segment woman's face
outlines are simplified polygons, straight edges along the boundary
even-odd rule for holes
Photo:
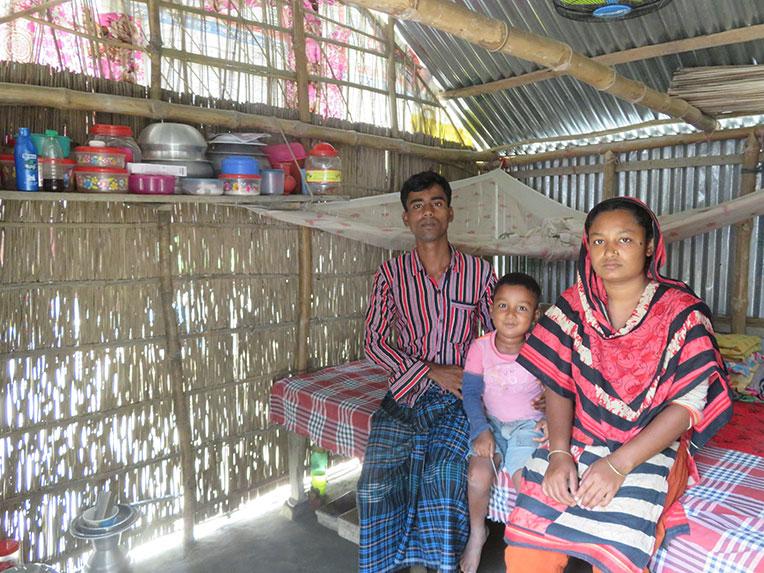
[[[588,247],[591,261],[595,272],[607,284],[625,283],[636,280],[644,281],[646,259],[654,253],[653,241],[645,242],[645,230],[630,212],[625,210],[605,211],[596,216],[589,229],[588,238]]]

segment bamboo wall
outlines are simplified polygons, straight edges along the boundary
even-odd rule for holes
[[[0,505],[0,534],[23,539],[25,560],[48,562],[74,572],[90,547],[64,534],[72,518],[94,501],[97,488],[108,487],[125,503],[163,498],[141,506],[143,520],[126,535],[126,544],[134,545],[175,529],[183,509],[179,434],[173,402],[160,283],[160,207],[144,204],[11,201],[0,201],[0,358],[0,473],[3,477]],[[197,504],[196,521],[233,509],[257,493],[282,481],[286,474],[286,435],[268,423],[267,404],[272,381],[295,371],[298,294],[299,229],[238,208],[200,204],[175,206],[171,210],[172,298],[181,349],[182,385],[191,423]],[[364,312],[374,270],[391,253],[315,231],[312,235],[313,285],[308,365],[312,369],[361,357]],[[413,172],[435,167],[452,179],[474,174],[469,166],[443,165],[393,153],[356,147],[341,147],[346,194],[354,197],[390,191]],[[75,140],[84,141],[86,124],[96,121],[128,124],[137,132],[146,122],[138,118],[31,108],[0,108],[0,130],[27,125],[35,130],[64,125]],[[73,76],[50,74],[33,80],[82,87]],[[135,87],[88,79],[98,90],[116,88],[135,96]],[[14,66],[17,76],[30,73],[31,66]],[[215,126],[197,126],[211,134]],[[371,132],[375,128],[343,125]]]

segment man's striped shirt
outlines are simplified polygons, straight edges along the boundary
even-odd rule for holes
[[[468,347],[478,332],[479,321],[487,332],[493,329],[489,308],[496,279],[492,267],[487,261],[462,253],[451,246],[451,264],[438,281],[428,275],[415,249],[383,263],[376,274],[365,324],[365,348],[367,356],[390,372],[389,383],[391,392],[396,401],[411,405],[434,383],[427,376],[429,368],[426,363],[463,366]],[[389,340],[394,332],[396,341]]]

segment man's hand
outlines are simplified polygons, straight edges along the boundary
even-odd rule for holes
[[[462,399],[461,385],[462,387],[463,368],[452,365],[446,365],[428,364],[429,369],[428,377],[434,381],[444,390],[453,394],[458,398]]]
[[[493,436],[490,430],[486,429],[477,436],[473,442],[473,450],[476,455],[482,457],[493,458],[495,448],[495,444]]]
[[[545,390],[541,390],[543,391],[535,398],[533,400],[531,404],[534,409],[546,413],[546,403]]]

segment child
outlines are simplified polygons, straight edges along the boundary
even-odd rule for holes
[[[536,448],[536,443],[545,440],[540,430],[543,413],[537,409],[542,388],[538,380],[515,362],[530,329],[539,316],[538,305],[541,292],[538,283],[529,275],[522,273],[509,273],[499,280],[494,291],[491,315],[495,330],[473,342],[467,354],[463,382],[463,406],[469,420],[472,448],[469,469],[468,495],[470,519],[470,536],[460,563],[463,573],[474,573],[478,567],[483,546],[488,534],[485,522],[488,509],[490,490],[496,476],[497,468],[505,468],[511,475],[515,488],[519,489],[521,470]]]

